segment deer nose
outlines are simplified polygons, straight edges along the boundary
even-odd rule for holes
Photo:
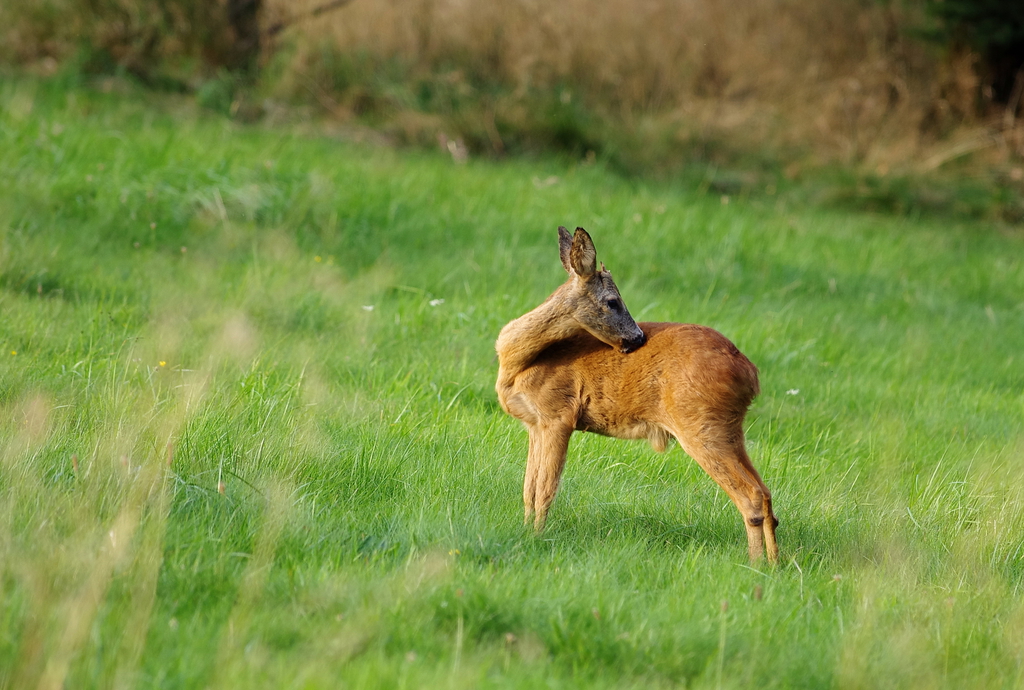
[[[623,341],[621,348],[621,353],[628,353],[634,351],[646,343],[646,336],[642,331],[638,331],[638,335],[628,340]]]

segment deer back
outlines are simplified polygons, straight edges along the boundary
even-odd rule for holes
[[[507,412],[528,424],[572,424],[575,429],[622,438],[647,438],[659,451],[666,445],[669,425],[690,424],[690,429],[673,429],[677,432],[699,432],[699,426],[710,423],[741,424],[747,409],[759,390],[756,367],[723,335],[711,328],[690,324],[640,322],[647,344],[634,352],[625,355],[585,333],[550,345],[516,376],[512,385],[500,398]]]

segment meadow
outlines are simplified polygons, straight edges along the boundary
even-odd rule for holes
[[[626,179],[596,164],[555,157],[458,164],[445,154],[355,143],[315,125],[244,126],[176,97],[147,93],[115,80],[109,90],[18,77],[0,86],[0,688],[192,687],[1006,688],[1024,685],[1024,247],[1021,227],[940,217],[870,214],[801,203],[774,190],[729,197],[699,185]],[[774,495],[782,563],[750,566],[741,519],[722,491],[677,447],[659,455],[645,444],[576,434],[547,530],[539,536],[521,525],[526,432],[496,404],[494,341],[502,325],[540,302],[564,280],[555,235],[559,225],[587,227],[636,319],[704,323],[726,333],[760,368],[762,391],[747,420],[749,453]]]

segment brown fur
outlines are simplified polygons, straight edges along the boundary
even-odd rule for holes
[[[647,439],[657,451],[663,451],[672,436],[727,493],[745,519],[751,561],[759,560],[765,552],[773,564],[778,558],[771,495],[745,451],[743,421],[748,407],[759,391],[757,369],[728,339],[713,329],[692,324],[638,323],[647,342],[631,353],[622,353],[623,343],[635,337],[629,326],[618,319],[619,329],[608,329],[587,291],[618,292],[606,271],[578,270],[572,259],[594,248],[585,232],[566,260],[566,232],[560,228],[563,260],[571,278],[542,305],[504,327],[498,339],[499,373],[496,388],[500,403],[507,413],[523,422],[529,431],[529,448],[524,490],[526,522],[533,516],[536,530],[542,529],[564,467],[569,438],[575,429],[626,439]]]

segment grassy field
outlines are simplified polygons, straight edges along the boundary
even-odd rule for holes
[[[1020,228],[849,213],[805,207],[769,195],[732,199],[690,188],[629,182],[594,166],[549,160],[454,165],[449,157],[355,145],[311,130],[245,128],[177,101],[122,88],[109,93],[9,79],[0,88],[0,687],[354,687],[809,687],[1018,687],[1024,683],[1024,240]],[[726,497],[678,447],[659,455],[644,444],[577,435],[547,531],[539,538],[520,525],[526,433],[496,405],[493,341],[503,324],[538,304],[563,280],[555,231],[558,224],[587,227],[636,319],[698,322],[722,330],[760,367],[763,392],[748,417],[749,451],[775,496],[782,560],[778,568],[748,566],[742,522]]]

